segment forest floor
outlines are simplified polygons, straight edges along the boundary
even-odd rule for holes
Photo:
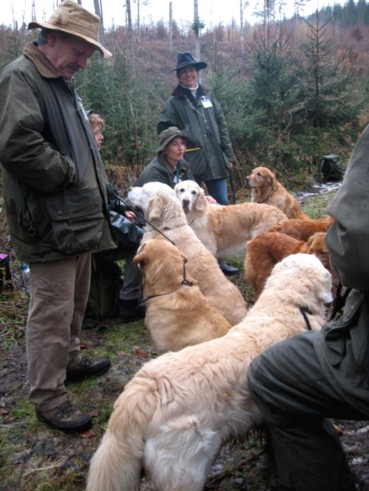
[[[0,299],[0,491],[76,491],[85,489],[85,482],[89,462],[105,430],[114,402],[126,384],[144,363],[156,356],[143,322],[124,324],[117,319],[109,319],[93,328],[82,331],[82,342],[87,356],[95,357],[110,356],[112,367],[108,374],[96,379],[68,385],[69,395],[79,408],[96,416],[93,430],[81,435],[69,435],[49,428],[36,420],[33,408],[28,401],[28,384],[26,374],[25,327],[29,295],[21,289],[20,266],[11,250],[7,237],[4,212],[0,210],[0,224],[1,252],[7,252],[10,256],[14,290],[2,293]],[[228,443],[212,466],[205,489],[209,491],[277,491],[279,486],[272,458],[267,454],[264,431],[254,431],[247,440]],[[342,430],[342,442],[357,483],[357,491],[369,491],[369,422],[336,421]],[[329,195],[320,198],[314,196],[302,199],[304,211],[314,217],[323,215]],[[241,273],[235,281],[251,306],[253,299],[244,284]],[[150,485],[145,481],[141,489],[151,491]],[[235,259],[232,264],[242,267],[242,260]]]

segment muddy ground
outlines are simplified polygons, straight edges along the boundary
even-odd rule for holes
[[[150,339],[142,322],[123,324],[117,319],[112,319],[82,332],[82,343],[88,357],[109,356],[112,361],[112,369],[103,377],[68,386],[70,397],[80,409],[95,414],[95,424],[92,432],[82,435],[68,435],[49,428],[36,420],[32,406],[28,403],[28,384],[26,375],[25,330],[28,296],[21,288],[19,264],[10,251],[15,289],[0,296],[0,491],[72,491],[83,490],[90,459],[104,432],[114,402],[124,386],[144,363],[155,356]],[[266,450],[264,431],[254,431],[246,441],[233,442],[225,447],[213,466],[206,485],[207,491],[277,491],[279,487],[273,461]],[[337,421],[343,432],[341,438],[351,468],[355,476],[358,491],[369,491],[369,422],[349,422]],[[0,223],[1,252],[9,249],[4,223]],[[151,491],[150,486],[144,482],[143,491]],[[4,220],[0,209],[0,218]]]
[[[141,323],[132,323],[129,328],[119,323],[105,328],[84,331],[82,340],[86,346],[86,352],[104,353],[110,350],[111,339],[107,351],[105,343],[111,334],[124,338],[124,350],[115,353],[113,367],[108,374],[93,382],[86,381],[79,385],[70,386],[73,398],[80,407],[97,415],[93,432],[82,437],[78,435],[66,435],[37,422],[32,409],[27,402],[28,384],[26,378],[26,362],[23,331],[13,345],[1,349],[0,360],[1,371],[0,386],[0,436],[1,440],[0,461],[0,491],[69,490],[84,490],[88,463],[103,433],[113,403],[124,385],[141,365],[154,356],[150,341]],[[206,486],[207,490],[227,491],[234,490],[277,491],[279,487],[273,463],[266,450],[264,434],[260,431],[252,433],[247,441],[235,442],[226,446],[213,466]],[[338,421],[343,433],[341,438],[360,491],[369,490],[369,422],[356,423]],[[151,487],[145,484],[144,489],[148,491]]]

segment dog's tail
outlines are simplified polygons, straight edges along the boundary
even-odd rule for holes
[[[90,465],[87,482],[87,491],[134,491],[139,489],[144,451],[144,437],[147,426],[153,415],[155,408],[152,386],[154,380],[141,380],[137,382],[133,379],[115,403],[114,410],[109,421],[108,428],[97,450],[93,456]]]

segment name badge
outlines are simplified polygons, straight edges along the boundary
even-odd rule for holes
[[[211,101],[208,99],[204,97],[201,100],[201,102],[204,108],[209,108],[213,107]]]

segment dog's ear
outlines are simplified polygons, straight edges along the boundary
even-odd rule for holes
[[[274,172],[270,171],[270,175],[269,175],[267,180],[273,190],[276,190],[277,188],[277,181],[276,174]]]
[[[138,252],[134,257],[133,260],[133,264],[137,267],[142,267],[143,263],[144,264],[147,257],[147,255],[144,249],[145,244],[143,244],[140,248]]]
[[[159,196],[155,196],[149,200],[146,211],[146,219],[150,222],[154,223],[158,221],[159,221],[162,216],[163,210],[163,199]]]
[[[195,203],[195,207],[194,208],[198,211],[202,212],[207,209],[208,204],[207,197],[206,199],[205,193],[203,189],[199,187],[198,195],[197,199]]]

